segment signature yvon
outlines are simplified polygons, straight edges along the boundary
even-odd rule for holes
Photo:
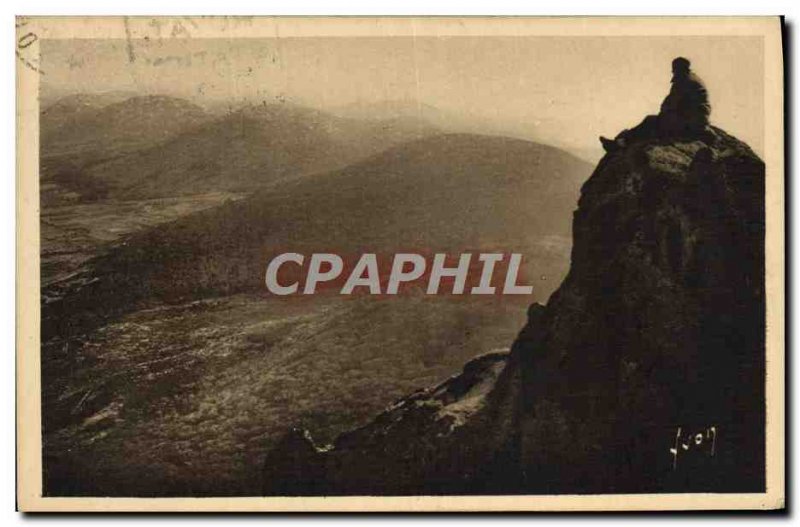
[[[668,450],[673,457],[673,470],[677,470],[678,460],[682,454],[692,451],[706,451],[712,458],[715,454],[717,435],[717,429],[714,425],[706,428],[693,433],[685,433],[681,427],[677,428],[673,446]]]

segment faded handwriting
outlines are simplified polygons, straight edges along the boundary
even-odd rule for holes
[[[32,31],[22,32],[22,34],[17,39],[15,53],[18,58],[25,66],[39,74],[45,74],[43,72],[36,62],[38,62],[38,58],[35,59],[30,56],[30,52],[26,52],[30,46],[39,40],[38,34]],[[28,25],[28,21],[24,19],[18,19],[15,26],[18,30],[22,29]]]

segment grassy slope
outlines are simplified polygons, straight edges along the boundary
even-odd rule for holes
[[[234,296],[223,299],[137,312],[101,329],[85,341],[73,341],[69,348],[46,349],[48,367],[62,372],[68,366],[71,375],[44,376],[60,380],[46,385],[45,406],[60,417],[45,434],[49,488],[54,492],[125,495],[257,494],[261,487],[260,475],[264,455],[280,434],[292,426],[309,427],[317,438],[330,441],[336,434],[360,424],[398,398],[414,390],[432,385],[457,371],[468,358],[510,343],[523,321],[524,305],[483,299],[470,302],[414,297],[387,300],[324,298],[278,302],[251,296]]]

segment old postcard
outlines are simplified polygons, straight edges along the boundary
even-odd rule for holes
[[[772,509],[784,508],[784,197],[782,21],[778,18],[529,18],[21,17],[17,19],[18,204],[17,281],[18,505],[24,511],[458,511]]]

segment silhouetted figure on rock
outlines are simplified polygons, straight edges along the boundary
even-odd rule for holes
[[[701,139],[711,132],[708,128],[711,109],[706,88],[701,79],[691,71],[689,59],[678,57],[672,61],[672,88],[662,104],[658,115],[649,115],[637,126],[622,132],[613,140],[601,136],[600,140],[606,152],[612,152],[618,149],[639,141],[658,139],[694,138]]]

